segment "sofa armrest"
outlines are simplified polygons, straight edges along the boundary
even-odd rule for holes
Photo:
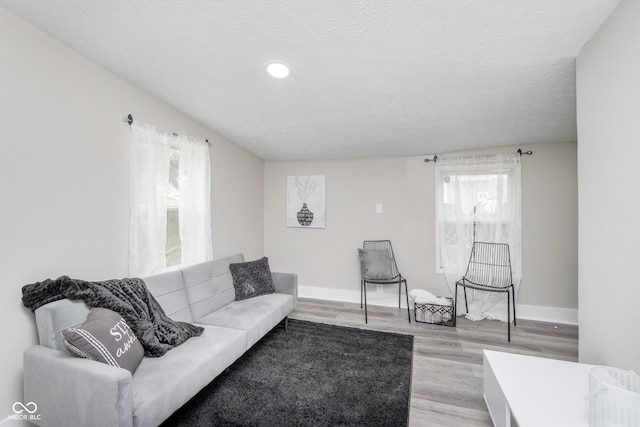
[[[25,349],[23,356],[24,362],[24,402],[34,402],[37,406],[37,420],[31,422],[41,426],[97,425],[106,426],[132,426],[132,412],[133,408],[132,393],[132,377],[129,371],[86,359],[77,358],[65,352],[38,345]]]
[[[298,292],[298,285],[297,281],[298,277],[297,274],[291,273],[276,272],[272,272],[272,277],[274,288],[277,293],[285,293],[290,294],[294,296],[295,303],[297,306]]]

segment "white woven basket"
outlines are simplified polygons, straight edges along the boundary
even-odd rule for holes
[[[633,372],[604,366],[596,366],[589,370],[590,427],[599,427],[636,427],[640,426],[640,377]]]

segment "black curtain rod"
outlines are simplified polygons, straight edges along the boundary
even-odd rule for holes
[[[131,126],[134,120],[131,114],[128,114],[127,117],[123,118],[123,122],[127,123]],[[205,141],[209,146],[211,145],[207,138]],[[175,136],[179,136],[179,134],[174,132],[172,134]]]
[[[533,151],[531,150],[525,151],[527,152],[520,150],[522,149],[518,149],[517,152],[520,156],[525,155],[532,155],[533,153]]]
[[[532,155],[533,153],[534,152],[530,150],[526,151],[521,150],[523,149],[519,149],[515,152],[521,156],[524,155]],[[435,155],[431,158],[425,157],[424,161],[427,163],[429,162],[433,162],[436,163],[439,156]]]

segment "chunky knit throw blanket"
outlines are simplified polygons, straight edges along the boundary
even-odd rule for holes
[[[55,280],[48,279],[44,281],[26,285],[22,289],[23,296],[22,300],[24,305],[34,311],[38,308],[50,302],[66,298],[75,300],[82,299],[91,307],[100,307],[110,309],[120,314],[132,329],[145,350],[145,356],[158,357],[163,355],[172,348],[181,344],[191,337],[202,335],[203,328],[184,322],[174,321],[165,314],[162,308],[147,288],[143,280],[135,278],[116,279],[98,282],[88,282],[63,276]]]

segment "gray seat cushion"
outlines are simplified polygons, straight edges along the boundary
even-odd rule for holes
[[[246,351],[246,333],[239,330],[201,324],[205,330],[201,336],[191,338],[181,345],[171,350],[161,357],[156,358],[144,357],[133,376],[132,382],[133,404],[133,425],[138,426],[154,426],[161,423],[196,394],[214,378],[220,374]]]
[[[358,249],[360,261],[361,275],[363,279],[378,280],[389,280],[393,278],[392,269],[392,265],[388,251],[382,249],[369,248],[365,249]]]
[[[286,317],[295,307],[295,299],[293,295],[287,294],[273,293],[233,302],[195,321],[197,325],[213,325],[245,331],[247,335],[246,350],[254,344],[262,337]]]

